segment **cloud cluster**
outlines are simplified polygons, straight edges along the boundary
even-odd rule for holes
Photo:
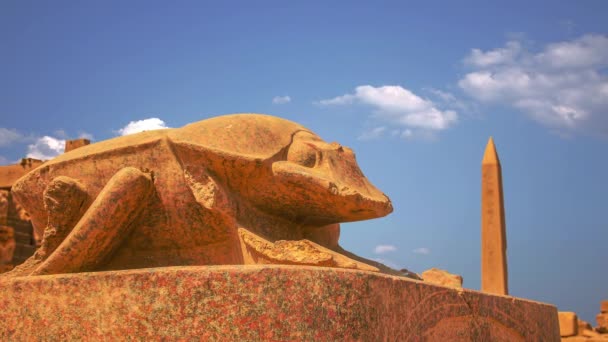
[[[442,110],[431,100],[422,98],[407,89],[397,85],[388,85],[377,87],[366,85],[355,87],[355,92],[319,101],[318,104],[326,106],[339,105],[363,104],[373,107],[373,117],[381,121],[393,124],[403,128],[402,135],[412,135],[415,131],[432,132],[444,130],[456,123],[458,116],[454,110]],[[381,133],[380,128],[376,127],[367,135],[376,136]]]
[[[605,70],[608,65],[608,37],[601,35],[586,35],[573,40],[545,45],[540,51],[532,52],[517,41],[507,42],[504,47],[488,51],[473,49],[464,61],[473,70],[459,80],[458,85],[467,94],[482,103],[511,106],[525,113],[538,122],[560,132],[581,131],[608,136],[608,77]]]
[[[397,251],[397,247],[396,247],[392,245],[377,245],[374,250],[375,253],[378,254],[384,254],[389,252],[393,252]]]
[[[65,148],[65,139],[60,139],[49,136],[45,136],[36,139],[36,140],[33,144],[29,144],[28,147],[27,157],[36,159],[47,160],[51,159],[64,152]]]
[[[0,147],[4,147],[16,143],[28,143],[26,157],[44,160],[49,160],[63,153],[65,149],[66,140],[68,136],[64,130],[58,130],[53,133],[53,136],[47,135],[41,137],[31,136],[25,136],[16,130],[4,128],[0,127]],[[126,126],[116,131],[120,135],[126,135],[149,130],[169,128],[164,121],[158,118],[150,118],[142,120],[129,122]],[[80,131],[77,137],[93,140],[93,135],[84,131]],[[7,163],[7,158],[0,156],[0,163]]]
[[[432,251],[428,248],[424,247],[419,247],[421,248],[417,248],[412,251],[415,254],[425,255],[429,255],[431,252]]]
[[[272,99],[272,103],[275,104],[285,104],[291,102],[291,97],[289,96],[276,96]]]
[[[44,160],[49,160],[64,152],[65,146],[65,142],[68,137],[65,131],[61,130],[54,131],[53,136],[48,135],[40,137],[33,135],[25,135],[14,129],[9,129],[0,127],[0,147],[7,147],[14,144],[27,144],[27,148],[26,157]],[[93,138],[92,134],[80,131],[78,137],[92,140]],[[4,164],[9,163],[8,159],[0,155],[0,164]]]
[[[153,130],[171,128],[166,125],[164,121],[158,118],[150,118],[136,121],[132,121],[122,128],[116,131],[119,135],[123,136],[140,132],[145,131]]]
[[[9,129],[0,127],[0,147],[2,147],[10,145],[15,142],[21,141],[24,138],[22,134],[20,134],[17,130],[13,129]]]

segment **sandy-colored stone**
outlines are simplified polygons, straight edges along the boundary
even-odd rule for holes
[[[584,336],[571,336],[567,337],[562,337],[561,340],[563,342],[590,342],[589,338],[588,338]]]
[[[0,189],[0,225],[7,225],[9,210],[9,191]]]
[[[601,334],[591,329],[586,329],[580,330],[579,328],[578,334],[586,337],[601,337]]]
[[[563,312],[559,311],[558,314],[559,322],[560,336],[565,337],[577,335],[578,331],[578,321],[576,313],[572,312]]]
[[[485,292],[504,295],[508,295],[508,283],[507,260],[506,249],[507,249],[505,216],[502,183],[501,166],[492,137],[490,138],[487,145],[482,162],[482,182],[481,205],[481,290]]]
[[[66,153],[71,151],[77,148],[91,144],[89,139],[82,138],[80,139],[67,140],[66,139],[64,152]]]
[[[601,313],[596,316],[596,318],[597,324],[599,328],[608,329],[608,313]]]
[[[242,266],[197,266],[86,273],[0,279],[0,341],[112,341],[125,339],[151,341],[201,340],[206,341],[484,341],[501,342],[532,341],[559,342],[559,332],[556,308],[550,305],[509,297],[492,295],[470,290],[454,289],[375,272],[308,266],[246,265]]]
[[[0,225],[0,265],[7,265],[2,269],[6,271],[8,267],[12,268],[12,262],[16,244],[14,237],[14,230],[11,226]]]
[[[36,243],[25,243],[23,235],[33,236],[36,241],[40,241],[41,237],[35,234],[32,230],[29,214],[17,203],[12,199],[11,192],[11,188],[16,181],[23,176],[43,164],[43,161],[30,158],[24,158],[19,162],[12,165],[6,165],[0,166],[0,225],[12,226],[17,234],[21,236],[20,241],[17,245],[15,262],[19,263],[32,254],[35,247]]]
[[[456,274],[452,274],[444,270],[439,269],[435,268],[430,269],[425,271],[420,275],[424,281],[443,286],[453,287],[458,288],[462,288],[463,279],[462,276]]]
[[[393,211],[390,199],[368,181],[358,167],[352,150],[337,143],[326,143],[308,129],[287,120],[260,114],[238,114],[212,118],[179,128],[144,132],[83,146],[61,155],[29,173],[13,185],[12,193],[30,215],[35,229],[43,238],[42,247],[27,262],[4,275],[9,277],[77,272],[185,265],[251,264],[255,263],[316,264],[399,273],[345,251],[338,245],[339,223],[381,217]],[[243,241],[243,236],[259,237],[258,249]]]
[[[380,270],[375,267],[349,258],[308,240],[288,241],[284,240],[280,240],[273,243],[262,238],[244,229],[239,229],[240,238],[243,243],[244,257],[244,264],[273,264],[296,265],[302,265],[334,267],[357,269],[376,272]]]
[[[591,324],[579,318],[577,319],[578,325],[578,330],[579,334],[586,330],[593,330],[593,328]]]
[[[43,164],[43,161],[35,159],[29,158],[23,158],[20,162],[12,165],[6,165],[0,166],[0,188],[9,189],[19,178]]]
[[[605,300],[601,302],[600,307],[600,313],[608,313],[608,300]]]

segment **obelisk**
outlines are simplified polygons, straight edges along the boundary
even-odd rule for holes
[[[481,224],[481,291],[491,293],[503,295],[508,295],[508,278],[506,252],[507,245],[506,240],[506,231],[501,169],[500,163],[493,140],[494,139],[490,138],[486,147],[482,162]]]

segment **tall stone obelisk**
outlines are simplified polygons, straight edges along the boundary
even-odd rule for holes
[[[500,163],[493,140],[494,139],[490,138],[486,147],[482,162],[481,224],[481,291],[491,293],[503,295],[508,295],[508,279],[506,249],[507,248],[506,237],[506,231],[501,169]]]

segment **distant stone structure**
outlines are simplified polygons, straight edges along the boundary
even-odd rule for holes
[[[13,267],[13,259],[15,247],[16,243],[14,237],[14,230],[12,227],[4,225],[0,225],[0,273],[2,273],[11,270]]]
[[[21,177],[43,163],[43,161],[30,158],[23,158],[20,162],[12,165],[0,166],[0,273],[10,270],[14,266],[22,263],[33,254],[36,248],[36,237],[28,214],[14,199],[11,192],[13,184]]]
[[[33,255],[36,249],[40,245],[42,238],[42,232],[38,232],[34,230],[28,213],[15,201],[11,191],[14,183],[20,178],[44,163],[44,161],[32,158],[23,158],[19,163],[0,166],[0,274],[10,270],[15,266],[21,264],[28,258]],[[90,140],[86,139],[66,140],[65,152],[90,144]]]
[[[432,268],[425,271],[420,275],[424,281],[443,286],[458,288],[462,288],[463,280],[462,276],[456,274],[452,274],[444,270],[436,268]]]
[[[66,153],[80,147],[85,146],[90,144],[90,140],[82,138],[80,139],[66,140],[65,147],[65,153]]]
[[[506,248],[507,250],[505,215],[502,182],[501,167],[497,152],[492,138],[490,138],[486,147],[482,162],[481,201],[481,291],[491,293],[503,295],[508,295],[508,282],[507,261]]]
[[[589,323],[579,319],[576,313],[572,312],[558,312],[561,341],[568,342],[593,342],[608,341],[608,299],[600,303],[600,314],[596,316],[597,325],[594,329]]]
[[[600,308],[600,312],[597,316],[596,319],[598,327],[597,328],[601,333],[605,333],[608,334],[608,300],[605,300],[601,302]]]

